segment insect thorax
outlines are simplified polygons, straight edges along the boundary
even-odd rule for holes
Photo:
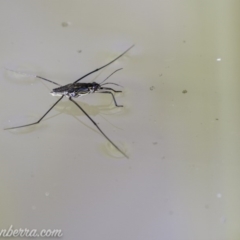
[[[92,82],[94,83],[81,83],[69,84],[53,89],[51,93],[54,96],[64,96],[73,97],[77,98],[90,93],[94,93],[100,86],[98,83]]]

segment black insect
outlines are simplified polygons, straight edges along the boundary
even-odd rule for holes
[[[29,124],[18,126],[3,129],[6,130],[20,128],[29,126],[40,123],[43,118],[62,100],[64,96],[65,96],[79,108],[89,119],[96,127],[109,142],[121,153],[127,158],[129,157],[115,144],[114,144],[100,128],[97,124],[81,106],[74,100],[71,98],[77,98],[87,94],[94,93],[99,93],[110,94],[112,97],[114,101],[116,107],[123,107],[122,105],[118,105],[115,98],[113,93],[111,92],[120,92],[122,91],[117,91],[112,88],[107,87],[103,87],[104,85],[111,84],[119,86],[118,84],[109,82],[103,83],[104,82],[113,74],[117,71],[121,70],[120,69],[116,70],[101,83],[99,84],[95,82],[89,83],[79,83],[79,81],[92,74],[106,67],[121,57],[133,47],[135,45],[133,45],[120,55],[119,56],[103,66],[94,70],[86,74],[72,83],[62,86],[59,84],[55,82],[45,78],[38,76],[34,76],[36,77],[49,82],[56,85],[60,86],[60,87],[53,89],[51,93],[54,96],[60,96],[60,97],[42,117],[37,121]]]

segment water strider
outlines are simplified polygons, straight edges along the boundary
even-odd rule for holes
[[[62,100],[65,95],[68,99],[72,102],[81,110],[103,135],[117,150],[127,158],[129,157],[105,134],[97,124],[81,106],[74,100],[71,98],[77,98],[87,94],[94,93],[98,93],[109,94],[112,96],[114,103],[116,107],[123,107],[122,105],[118,105],[114,96],[113,92],[120,92],[122,91],[117,91],[112,88],[104,87],[105,85],[110,84],[121,86],[117,84],[109,82],[103,83],[113,74],[117,71],[122,70],[120,69],[116,70],[101,83],[100,84],[95,82],[89,83],[80,82],[81,80],[90,75],[106,67],[121,57],[135,45],[133,45],[125,51],[120,55],[108,63],[103,66],[92,71],[86,74],[72,83],[62,86],[55,82],[45,78],[38,76],[34,76],[37,78],[47,81],[60,87],[55,88],[51,91],[52,96],[61,96],[48,110],[38,121],[32,123],[19,126],[11,127],[3,129],[6,130],[20,128],[25,127],[40,123],[43,118]]]

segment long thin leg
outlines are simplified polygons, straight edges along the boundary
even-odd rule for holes
[[[119,92],[123,92],[121,91],[110,88],[106,87],[102,87],[98,89],[101,90],[110,90],[117,93]]]
[[[72,83],[74,84],[78,82],[84,78],[95,72],[96,72],[106,67],[121,57],[133,47],[135,45],[133,45],[129,48],[116,58],[111,61],[105,65],[90,72],[86,74],[74,82]]]
[[[124,87],[120,85],[115,83],[109,82],[102,84],[99,85],[101,86],[109,84],[112,84],[123,88]]]
[[[56,85],[61,86],[61,85],[55,82],[45,78],[41,77],[37,75],[29,74],[19,71],[6,68],[5,67],[6,70],[20,74],[33,77],[36,78],[37,78],[47,81]]]
[[[100,93],[111,94],[112,96],[116,107],[123,107],[123,105],[118,105],[114,96],[112,92],[108,91],[103,91],[101,92],[97,92],[95,93]]]
[[[61,97],[61,98],[56,101],[58,102],[55,102],[51,108],[36,122],[24,125],[13,127],[3,129],[6,130],[20,128],[29,126],[40,123],[43,118],[52,110],[55,105],[57,105],[57,103],[61,101],[64,96]]]
[[[55,82],[45,78],[38,76],[35,77],[49,82],[59,86],[63,86]]]
[[[70,102],[71,101],[83,112],[96,127],[109,142],[121,153],[127,158],[129,158],[119,147],[112,142],[100,128],[97,124],[87,113],[78,103],[73,100],[74,99],[69,98]]]

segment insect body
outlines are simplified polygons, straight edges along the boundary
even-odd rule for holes
[[[112,92],[110,91],[117,92],[123,92],[121,91],[117,91],[111,88],[102,87],[101,85],[95,82],[91,82],[93,83],[84,83],[68,84],[64,86],[59,87],[52,90],[51,95],[54,96],[64,96],[73,98],[77,98],[83,96],[87,94],[94,93],[104,93],[111,94],[112,96],[116,107],[123,107],[122,105],[118,105]],[[117,71],[120,70],[119,68]],[[115,70],[114,74],[116,72]],[[113,74],[112,72],[111,76]]]
[[[64,95],[65,96],[77,98],[87,94],[96,92],[100,87],[101,86],[97,83],[93,82],[94,83],[84,83],[68,84],[64,86],[57,88],[53,89],[51,93],[53,97],[54,96],[60,96]]]
[[[87,94],[94,93],[99,93],[110,94],[112,97],[114,101],[116,107],[123,107],[122,105],[118,105],[114,96],[113,92],[122,92],[108,87],[103,87],[104,85],[111,84],[119,86],[118,84],[109,82],[103,83],[104,82],[113,74],[121,69],[116,70],[101,83],[100,84],[95,82],[89,83],[79,83],[82,79],[106,67],[118,59],[131,49],[134,46],[132,46],[116,58],[111,61],[105,65],[88,73],[75,81],[75,82],[62,86],[59,84],[55,82],[45,78],[38,76],[34,76],[37,78],[47,81],[51,83],[59,86],[58,88],[54,88],[51,92],[52,96],[60,96],[60,97],[44,115],[36,122],[24,125],[14,127],[6,128],[5,129],[5,130],[9,129],[13,129],[25,127],[40,123],[43,118],[62,100],[64,96],[66,97],[78,107],[88,118],[102,134],[114,147],[126,157],[128,158],[128,157],[117,145],[113,143],[101,129],[97,124],[79,104],[74,100],[71,98],[77,98]]]

